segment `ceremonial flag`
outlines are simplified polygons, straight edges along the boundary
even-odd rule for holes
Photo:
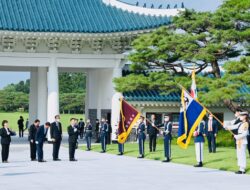
[[[206,113],[206,109],[189,94],[186,90],[182,88],[181,101],[182,106],[181,108],[179,120],[178,136],[177,140],[177,144],[182,148],[186,149],[188,146],[190,142],[192,136],[196,128],[199,124],[205,115]]]
[[[122,99],[120,99],[120,105],[121,103],[120,110],[120,119],[118,127],[118,142],[122,144],[125,143],[126,140],[130,133],[132,129],[132,128],[138,120],[140,116],[140,113],[133,107],[124,100]]]
[[[197,91],[196,87],[195,74],[195,70],[193,70],[192,73],[192,79],[191,92],[190,91],[191,96],[195,99],[197,99]]]

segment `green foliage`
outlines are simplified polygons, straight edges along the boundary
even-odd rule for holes
[[[59,75],[59,89],[60,95],[59,93],[60,103],[60,111],[63,113],[84,113],[85,106],[84,99],[85,99],[86,77],[83,73],[63,73]],[[29,104],[29,100],[30,80],[22,81],[16,84],[11,84],[7,86],[2,90],[0,90],[0,110],[7,112],[11,112],[16,111],[20,108],[22,108],[26,111],[28,111]]]
[[[249,56],[250,24],[250,2],[247,0],[227,0],[215,13],[205,12],[196,12],[192,10],[186,10],[173,19],[173,24],[168,27],[162,27],[151,33],[142,35],[135,39],[132,44],[133,50],[128,57],[132,64],[130,68],[131,74],[121,78],[114,79],[117,91],[124,92],[136,90],[155,89],[161,90],[167,93],[174,91],[178,91],[177,85],[181,83],[184,87],[189,88],[191,83],[190,76],[193,69],[196,71],[198,89],[200,89],[199,98],[204,104],[215,104],[223,102],[233,101],[250,102],[250,95],[242,93],[242,88],[250,88],[250,60]],[[241,60],[233,61],[231,59],[237,57],[242,56]],[[223,66],[219,65],[223,62]]]

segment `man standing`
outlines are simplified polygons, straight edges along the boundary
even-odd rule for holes
[[[156,122],[155,116],[153,113],[151,116],[151,121],[149,122],[147,122],[147,133],[149,136],[149,151],[152,152],[152,151],[155,152],[156,150],[156,143],[158,130]]]
[[[171,135],[172,131],[172,122],[170,121],[170,117],[169,115],[165,115],[164,118],[164,123],[159,127],[163,126],[164,130],[163,134],[164,138],[164,147],[165,157],[166,159],[162,162],[170,162],[171,156],[171,147],[172,133]]]
[[[62,139],[62,126],[60,122],[60,117],[61,116],[57,115],[55,116],[55,120],[51,125],[50,133],[53,145],[53,160],[56,161],[60,161],[59,156],[59,152],[60,146]]]
[[[106,120],[106,122],[108,126],[107,139],[107,144],[111,144],[111,140],[112,130],[111,123],[110,125],[108,120]]]
[[[80,135],[80,139],[83,139],[84,131],[85,124],[82,118],[80,118],[79,127]]]
[[[138,158],[144,158],[144,145],[146,137],[145,133],[145,129],[144,118],[142,115],[139,120],[139,125],[137,131],[138,136],[139,150],[139,154]]]
[[[100,124],[99,119],[96,119],[95,131],[96,141],[95,143],[99,143],[100,142],[99,131],[99,126]]]
[[[90,151],[91,149],[91,145],[92,131],[92,126],[90,122],[90,118],[89,120],[88,118],[85,130],[87,147],[87,151]]]
[[[206,122],[202,121],[201,122],[198,126],[193,135],[195,138],[194,137],[195,144],[196,156],[197,164],[193,166],[196,167],[203,167],[203,149],[205,140],[204,137],[204,131],[205,123]]]
[[[231,125],[239,125],[241,122],[240,117],[240,113],[243,111],[239,108],[237,108],[234,115],[235,115],[235,119],[231,121]],[[238,129],[233,129],[232,132],[234,135],[238,135]],[[234,139],[235,146],[235,150],[237,145],[236,144],[236,140],[232,134],[232,138]]]
[[[214,154],[216,151],[216,138],[218,131],[217,122],[214,120],[212,115],[210,113],[209,116],[208,120],[205,125],[205,133],[207,137],[208,143],[208,145],[209,153],[213,152]]]
[[[51,125],[49,122],[46,122],[45,124],[41,126],[37,129],[36,138],[35,137],[36,141],[35,141],[37,148],[38,162],[46,162],[43,157],[43,145],[45,141],[48,129]]]
[[[40,120],[36,119],[32,125],[30,126],[29,131],[29,137],[28,139],[30,143],[30,153],[31,161],[37,161],[36,156],[36,148],[35,139],[37,131],[38,128],[40,124]]]
[[[104,118],[102,118],[101,123],[100,131],[101,145],[102,149],[101,153],[105,153],[106,151],[106,144],[107,144],[106,140],[108,131],[108,124],[106,123],[106,119]]]
[[[68,136],[69,148],[69,160],[72,161],[78,161],[75,158],[75,151],[77,143],[78,136],[79,132],[78,134],[78,129],[76,124],[76,120],[75,118],[71,118],[70,121],[70,127],[69,125],[67,129],[68,133],[69,137]]]
[[[17,123],[18,125],[19,133],[19,137],[22,138],[23,137],[24,127],[24,120],[22,116],[21,115]]]

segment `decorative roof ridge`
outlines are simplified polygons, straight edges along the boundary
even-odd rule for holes
[[[106,4],[115,7],[124,11],[126,11],[139,14],[141,15],[154,16],[176,16],[180,13],[179,12],[186,10],[184,8],[170,9],[161,9],[155,8],[155,9],[144,7],[142,7],[131,5],[127,3],[115,0],[101,0]]]

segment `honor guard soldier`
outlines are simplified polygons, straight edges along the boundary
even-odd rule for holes
[[[92,126],[90,122],[90,119],[88,119],[86,124],[85,131],[85,135],[87,146],[87,151],[90,151],[91,149],[91,145],[92,131]]]
[[[138,158],[144,158],[144,145],[146,137],[145,132],[145,127],[144,118],[142,115],[139,120],[139,125],[137,129],[138,138],[139,150],[139,154]]]
[[[171,156],[171,148],[172,132],[172,122],[170,120],[170,115],[165,115],[164,118],[164,123],[158,127],[164,128],[164,131],[162,132],[164,137],[164,147],[165,157],[166,159],[162,162],[170,162]]]
[[[241,123],[240,118],[240,112],[241,112],[243,111],[239,108],[237,108],[234,115],[235,115],[235,119],[231,121],[231,125],[235,125]],[[238,129],[233,129],[235,130],[231,130],[233,134],[237,135],[238,133]],[[235,150],[237,148],[236,141],[236,140],[233,136],[232,134],[232,136],[234,140],[235,146]]]
[[[68,133],[69,137],[68,136],[69,150],[69,160],[72,161],[78,161],[75,158],[75,150],[77,147],[77,141],[79,133],[78,134],[78,129],[76,124],[76,120],[75,118],[71,118],[70,121],[70,127],[69,125],[67,129]]]
[[[214,154],[216,151],[216,139],[218,131],[218,125],[217,120],[216,122],[213,118],[213,115],[211,114],[209,114],[208,120],[205,125],[205,134],[207,138],[208,142],[208,145],[209,153],[213,152]]]
[[[248,112],[241,112],[239,115],[241,121],[239,124],[235,125],[226,126],[225,129],[230,130],[238,129],[238,134],[233,136],[236,140],[237,148],[237,157],[239,169],[240,170],[235,173],[238,174],[245,174],[246,164],[246,155],[247,139],[249,124],[249,117]]]
[[[101,122],[100,131],[101,145],[102,149],[101,153],[105,153],[106,151],[106,146],[107,142],[106,141],[108,130],[108,125],[105,118],[102,118]]]
[[[205,139],[204,136],[204,131],[205,123],[206,122],[202,121],[201,122],[196,129],[193,135],[195,138],[194,137],[195,144],[196,156],[197,164],[193,166],[195,167],[202,167],[203,165],[203,151]]]

